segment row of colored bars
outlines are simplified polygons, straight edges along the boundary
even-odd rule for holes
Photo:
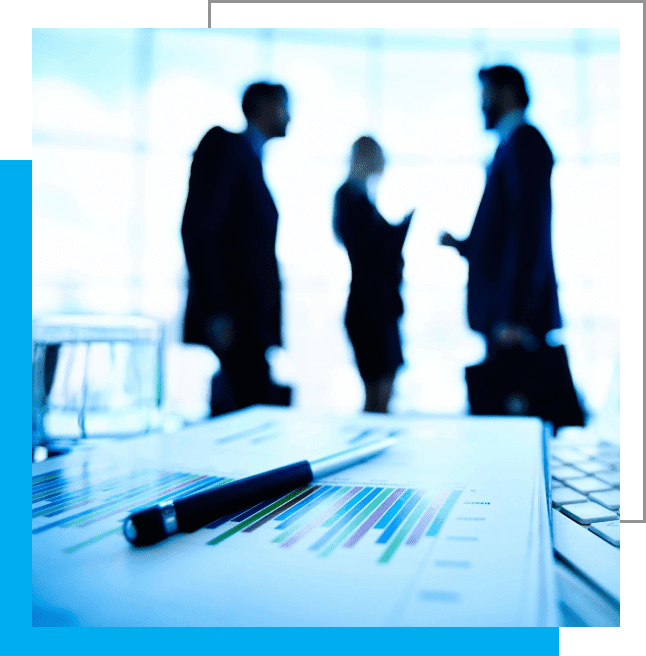
[[[56,527],[84,527],[111,517],[125,514],[151,504],[171,499],[175,499],[225,483],[231,480],[219,477],[173,472],[161,472],[137,471],[91,483],[84,477],[69,478],[60,476],[36,478],[32,479],[33,493],[38,500],[32,510],[34,518],[41,517],[53,518],[64,514],[64,516],[36,527],[31,531],[34,535]],[[68,514],[78,508],[84,508],[76,513]],[[42,485],[51,487],[43,489]]]
[[[379,530],[375,543],[387,545],[377,562],[388,563],[402,543],[411,546],[417,544],[423,535],[437,536],[443,524],[460,495],[461,490],[442,489],[434,494],[427,494],[426,490],[404,488],[325,485],[316,485],[299,489],[281,498],[268,500],[238,515],[230,515],[210,524],[208,528],[216,528],[230,521],[236,525],[209,541],[207,545],[216,545],[238,532],[249,533],[274,520],[276,529],[282,531],[271,541],[286,549],[292,547],[316,529],[327,529],[308,547],[322,558],[328,557],[337,547],[352,548],[373,529]]]

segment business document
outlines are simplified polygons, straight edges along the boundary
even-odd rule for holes
[[[280,408],[257,407],[174,433],[114,442],[99,440],[76,453],[34,465],[32,510],[33,624],[37,625],[109,626],[555,626],[554,587],[542,461],[542,427],[533,419],[395,417],[364,414],[344,417]],[[312,459],[385,437],[396,437],[398,443],[379,456],[234,515],[223,517],[191,534],[179,534],[149,548],[133,548],[122,535],[122,522],[132,510],[302,459]]]

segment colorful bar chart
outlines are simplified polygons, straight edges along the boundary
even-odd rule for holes
[[[369,543],[383,547],[376,563],[387,564],[401,548],[413,547],[428,538],[437,536],[461,494],[461,490],[442,488],[431,490],[411,488],[356,485],[321,485],[302,487],[283,497],[265,500],[242,512],[221,517],[204,528],[210,531],[221,531],[206,544],[213,547],[235,535],[261,531],[276,548],[287,550],[300,547],[312,553],[312,557],[329,558],[339,549],[350,550]],[[126,472],[108,471],[98,473],[54,471],[32,477],[32,533],[37,534],[54,529],[86,528],[109,519],[115,523],[97,527],[97,533],[83,533],[84,540],[63,550],[70,553],[120,531],[124,519],[130,512],[154,503],[184,496],[226,483],[231,479],[183,472],[139,470]]]
[[[178,498],[222,484],[231,480],[220,477],[178,472],[141,470],[124,473],[93,473],[83,472],[71,474],[58,470],[32,477],[32,533],[37,534],[57,528],[67,529],[72,527],[85,528],[102,521],[113,519],[116,525],[64,550],[69,553],[109,535],[121,531],[122,522],[129,513],[151,504],[174,498]]]
[[[320,558],[329,558],[338,547],[352,550],[359,542],[385,546],[376,562],[382,564],[388,563],[400,549],[415,546],[427,538],[437,536],[461,494],[461,490],[447,489],[429,490],[399,487],[373,487],[358,485],[314,485],[255,507],[221,522],[214,523],[213,528],[224,528],[223,532],[206,543],[210,546],[215,546],[239,533],[249,533],[263,527],[271,542],[281,549],[290,549],[299,544]]]

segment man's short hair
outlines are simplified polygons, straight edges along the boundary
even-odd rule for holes
[[[520,106],[526,108],[529,103],[529,98],[524,77],[520,71],[514,67],[507,65],[499,65],[488,68],[482,68],[478,73],[479,80],[484,83],[485,81],[495,88],[508,88],[513,92],[516,99]]]
[[[274,84],[267,82],[257,82],[248,86],[243,95],[242,102],[242,110],[244,115],[247,120],[257,116],[263,104],[267,101],[272,101],[279,98],[286,100],[288,96],[286,88],[281,84]]]

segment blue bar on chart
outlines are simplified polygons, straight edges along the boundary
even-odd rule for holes
[[[130,486],[124,485],[123,488],[116,493],[109,496],[98,494],[86,499],[82,502],[74,504],[67,504],[61,505],[53,504],[47,508],[41,508],[33,514],[36,516],[54,516],[79,507],[92,505],[98,501],[104,501],[102,505],[93,507],[87,510],[81,512],[73,517],[80,517],[92,513],[101,508],[109,508],[114,506],[114,504],[126,499],[134,498],[138,495],[150,492],[151,488],[150,482],[143,484],[138,484],[134,486]],[[160,483],[162,486],[175,483],[179,480],[181,480],[187,475],[175,474],[169,474],[160,478]]]
[[[235,517],[235,513],[230,513],[219,518],[219,519],[215,520],[204,527],[208,529],[214,529],[230,521],[236,521]]]
[[[281,512],[286,507],[291,503],[295,503],[302,498],[313,491],[314,488],[299,488],[280,499],[242,522],[240,522],[234,527],[217,536],[206,543],[209,546],[215,546],[238,532],[250,532],[258,528]]]
[[[146,472],[147,480],[143,483],[138,472],[126,478],[123,483],[115,489],[109,485],[108,496],[101,485],[97,484],[98,492],[80,502],[61,507],[55,504],[50,508],[39,508],[39,515],[48,516],[48,512],[56,515],[73,510],[78,507],[85,507],[81,511],[35,528],[31,531],[35,534],[57,527],[85,526],[112,516],[128,512],[171,498],[178,498],[222,483],[228,479],[176,472],[156,473]]]
[[[412,495],[416,491],[413,489],[407,489],[404,493],[393,505],[389,510],[378,522],[375,526],[375,528],[385,528],[389,523],[392,519],[399,511]]]
[[[304,544],[305,538],[318,529],[328,529],[313,536],[307,550],[318,552],[319,557],[329,557],[341,543],[346,548],[354,548],[360,540],[372,534],[372,529],[378,529],[378,538],[372,543],[387,545],[376,562],[381,565],[390,562],[403,544],[412,547],[419,544],[423,536],[435,537],[457,501],[462,490],[443,489],[430,493],[422,489],[403,488],[341,487],[337,485],[304,488],[272,502],[259,504],[239,515],[223,519],[218,525],[231,521],[239,524],[206,543],[216,545],[241,531],[249,532],[271,522],[271,526],[282,530],[281,534],[270,538],[271,542],[285,549]],[[364,553],[360,548],[356,553]]]
[[[167,500],[178,499],[197,491],[201,491],[205,488],[215,487],[228,479],[209,478],[202,476],[190,478],[162,491],[150,490],[146,492],[146,496],[133,500],[131,499],[127,505],[115,508],[109,512],[91,517],[78,525],[83,527],[95,522],[103,520],[107,517],[125,512],[134,512],[145,508],[152,504],[159,503]]]
[[[404,491],[404,488],[398,488],[375,509],[375,510],[352,535],[344,544],[344,548],[353,548],[358,542],[368,531],[384,514]]]
[[[417,543],[430,523],[434,518],[440,508],[450,494],[450,490],[441,490],[421,517],[414,530],[409,536],[405,543],[408,545],[413,545]]]
[[[243,521],[249,517],[250,517],[260,510],[270,505],[282,497],[274,497],[261,502],[246,510],[238,514],[232,512],[232,521],[237,522]]]
[[[289,507],[289,509],[276,517],[278,521],[283,521],[309,504],[315,499],[326,492],[329,488],[329,486],[313,486],[313,488],[309,488],[314,491],[301,501]]]
[[[295,544],[308,534],[323,524],[326,519],[334,513],[360,490],[360,487],[351,488],[345,487],[340,490],[339,495],[335,495],[334,502],[308,522],[301,526],[294,532],[286,531],[271,541],[281,543],[281,548],[288,548]]]
[[[165,501],[171,499],[177,499],[192,495],[193,494],[204,491],[213,487],[217,487],[232,480],[218,477],[200,477],[182,487],[179,493],[175,492],[171,492],[161,497],[159,497],[158,502]]]
[[[320,548],[347,524],[381,492],[384,488],[375,488],[348,512],[342,517],[322,536],[308,549],[312,550],[316,550]]]
[[[139,471],[120,476],[114,477],[100,483],[95,482],[91,483],[86,475],[79,482],[77,477],[59,480],[51,484],[47,489],[37,488],[32,488],[32,504],[46,502],[51,505],[58,504],[67,500],[71,501],[86,494],[104,494],[113,490],[122,488],[124,483],[130,485],[140,479],[149,480],[149,472]],[[176,476],[178,475],[167,472],[161,476]]]
[[[85,482],[89,479],[86,472],[74,475],[63,475],[62,470],[55,470],[49,475],[43,475],[32,478],[32,493],[35,494],[54,488],[60,489],[73,484],[80,480]]]
[[[346,503],[328,519],[321,525],[324,527],[330,527],[341,517],[353,507],[373,489],[373,488],[368,487],[360,489],[358,493],[354,494],[347,503]]]
[[[461,493],[461,490],[454,490],[450,495],[438,513],[429,530],[426,535],[429,536],[437,536],[443,524],[451,510],[452,509]]]
[[[308,504],[294,513],[287,517],[288,518],[276,527],[279,529],[285,529],[302,517],[310,512],[312,508],[319,505],[319,504],[327,499],[340,489],[338,486],[326,486],[321,490],[325,490]]]
[[[377,541],[377,543],[386,543],[405,519],[412,511],[424,494],[425,490],[417,490],[383,532]]]
[[[246,533],[252,532],[281,514],[286,509],[291,507],[312,494],[319,489],[319,486],[314,486],[304,489],[301,489],[284,497],[274,504],[267,507],[267,509],[262,510],[239,524],[238,530],[241,529]],[[209,542],[215,544],[221,535]],[[271,512],[267,512],[270,508]]]

